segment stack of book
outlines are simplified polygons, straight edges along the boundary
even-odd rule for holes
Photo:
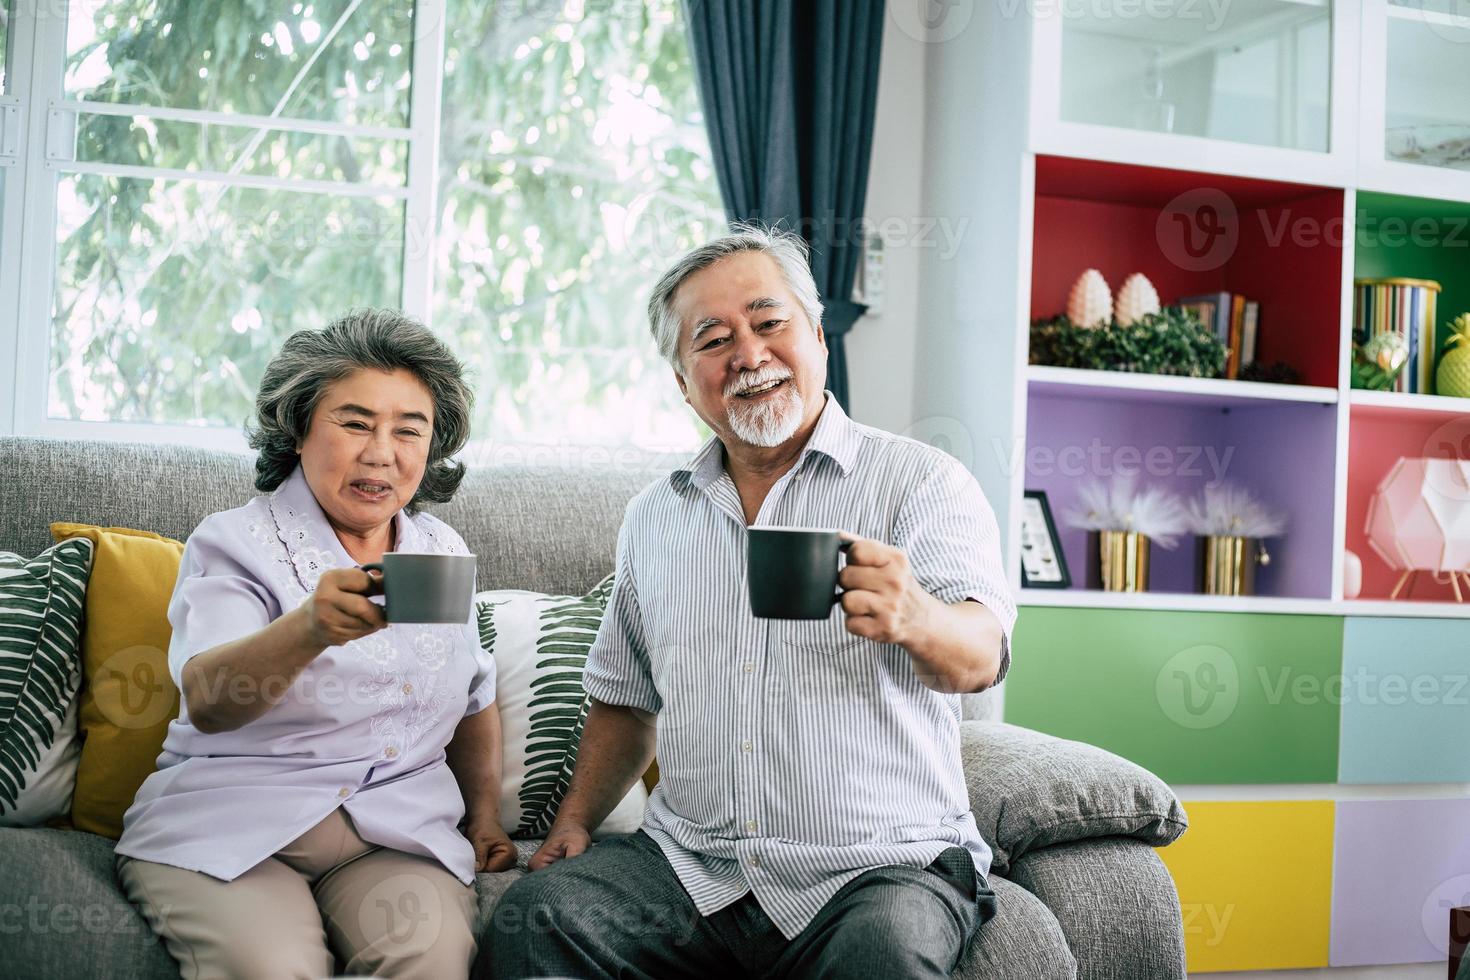
[[[1211,329],[1228,351],[1228,356],[1224,376],[1229,379],[1237,379],[1241,369],[1255,360],[1260,308],[1259,303],[1238,294],[1220,292],[1180,299],[1176,306],[1194,311],[1206,328]]]

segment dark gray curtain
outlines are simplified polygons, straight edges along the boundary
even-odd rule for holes
[[[849,404],[844,338],[866,308],[850,300],[864,245],[861,227],[868,177],[884,15],[884,0],[684,0],[694,62],[724,207],[731,221],[758,221],[800,232],[811,245],[813,273],[826,310],[823,325],[829,348],[828,385],[845,409]]]

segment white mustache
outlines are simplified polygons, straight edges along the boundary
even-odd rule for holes
[[[754,371],[743,372],[725,386],[724,397],[734,397],[775,381],[784,381],[792,379],[795,375],[789,369],[773,367],[769,367]]]

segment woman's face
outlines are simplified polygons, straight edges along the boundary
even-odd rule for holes
[[[306,437],[298,448],[306,481],[334,528],[364,535],[383,527],[416,493],[427,463],[433,429],[434,403],[429,389],[410,372],[400,369],[389,372],[364,368],[330,385],[314,410]]]

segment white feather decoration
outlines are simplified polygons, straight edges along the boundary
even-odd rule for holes
[[[1066,312],[1068,319],[1077,326],[1085,328],[1094,328],[1106,325],[1112,314],[1113,300],[1109,286],[1099,271],[1095,269],[1088,269],[1076,280],[1069,293]]]
[[[1176,495],[1160,487],[1154,486],[1138,489],[1136,478],[1117,474],[1109,485],[1097,480],[1089,481],[1078,487],[1078,503],[1063,515],[1071,527],[1091,531],[1130,531],[1142,534],[1165,549],[1175,548],[1178,536],[1186,530],[1186,516],[1182,503]]]
[[[1226,483],[1213,487],[1206,486],[1198,496],[1188,502],[1188,528],[1193,534],[1201,536],[1238,536],[1252,538],[1266,538],[1281,535],[1286,527],[1285,515],[1269,507],[1259,500],[1252,491],[1239,485]]]
[[[1128,326],[1146,316],[1160,312],[1160,300],[1156,288],[1142,273],[1135,273],[1126,279],[1118,293],[1115,309],[1115,319],[1120,326]]]

